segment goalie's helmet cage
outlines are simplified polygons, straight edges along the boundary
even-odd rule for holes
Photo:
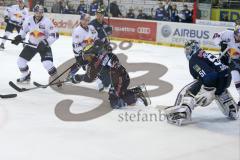
[[[194,53],[196,53],[200,48],[199,43],[195,40],[188,40],[186,41],[185,42],[184,47],[184,51],[186,56],[189,61],[190,59]]]

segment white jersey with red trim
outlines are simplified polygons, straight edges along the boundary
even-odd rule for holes
[[[29,42],[35,45],[38,45],[40,41],[45,40],[43,39],[47,40],[48,44],[50,45],[54,43],[59,37],[59,34],[57,30],[49,18],[43,16],[41,20],[37,22],[36,21],[34,16],[30,16],[27,20],[24,21],[22,28],[19,34],[23,38],[25,38],[28,32],[29,34]]]
[[[88,45],[93,43],[97,38],[98,40],[98,34],[94,27],[91,25],[89,25],[85,30],[83,27],[79,26],[78,27],[74,29],[72,36],[73,44],[73,50],[76,56],[78,56],[78,54],[82,51],[84,47]]]
[[[28,18],[29,15],[28,10],[28,9],[24,7],[22,10],[19,6],[20,5],[13,5],[11,6],[6,8],[4,12],[4,16],[7,16],[9,19],[9,23],[14,24],[20,26],[23,24],[24,20]]]
[[[215,44],[218,45],[223,41],[225,41],[226,42],[229,49],[228,52],[232,59],[239,59],[240,57],[240,43],[236,43],[234,36],[234,31],[228,30],[218,33],[215,33],[213,39]]]

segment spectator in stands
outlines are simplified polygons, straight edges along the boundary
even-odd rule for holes
[[[44,8],[44,13],[47,13],[48,11],[46,7],[44,5],[44,0],[38,0],[36,1],[36,5],[39,4],[37,5],[42,5]]]
[[[99,0],[99,4],[100,8],[105,10],[106,9],[106,5],[105,7],[103,0]],[[105,11],[105,13],[106,13],[106,12]]]
[[[229,21],[228,14],[227,13],[225,14],[222,15],[224,16],[220,17],[220,21],[225,21],[225,22]]]
[[[92,17],[93,16],[95,15],[98,8],[98,2],[95,0],[93,0],[91,4],[90,5],[89,13]]]
[[[37,0],[36,3],[37,4],[44,6],[44,0]]]
[[[66,2],[63,9],[63,13],[66,14],[74,14],[75,13],[75,9],[74,11],[73,6],[68,2],[70,1],[66,1]]]
[[[138,10],[139,14],[137,15],[137,19],[148,19],[148,18],[147,14],[143,13],[142,9],[140,9]]]
[[[159,8],[156,9],[155,16],[155,20],[161,21],[165,21],[166,20],[166,16],[167,14],[164,8],[164,6],[162,2],[159,3]]]
[[[87,6],[84,1],[85,0],[80,0],[80,3],[76,11],[76,14],[78,14],[82,15],[83,13],[87,13]]]
[[[172,9],[171,2],[170,0],[166,0],[165,3],[164,8],[166,12],[166,20],[169,21],[172,13]]]
[[[62,1],[56,0],[55,1],[55,2],[52,7],[51,10],[52,13],[62,13],[63,9]]]
[[[180,18],[179,21],[181,22],[188,23],[192,23],[192,12],[189,10],[187,5],[185,4],[183,7],[183,9],[180,14],[182,15],[178,18]]]
[[[174,3],[172,6],[171,20],[173,22],[179,22],[178,12],[177,7],[176,3],[175,5]]]
[[[117,1],[112,1],[114,2],[110,3],[110,12],[113,18],[114,17],[122,17],[122,12],[121,14],[118,4],[117,6]]]
[[[236,26],[240,26],[240,17],[236,19],[235,22]]]
[[[126,14],[126,18],[130,18],[134,19],[135,17],[135,15],[132,8],[130,8],[128,13]]]

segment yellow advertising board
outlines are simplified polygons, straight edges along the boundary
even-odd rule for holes
[[[211,20],[220,21],[226,21],[224,20],[228,19],[228,21],[234,21],[239,18],[240,18],[240,9],[212,9],[212,11]]]

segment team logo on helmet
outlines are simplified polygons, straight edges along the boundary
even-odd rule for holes
[[[42,5],[37,5],[33,8],[33,12],[39,12],[43,13],[44,11],[44,9]]]

